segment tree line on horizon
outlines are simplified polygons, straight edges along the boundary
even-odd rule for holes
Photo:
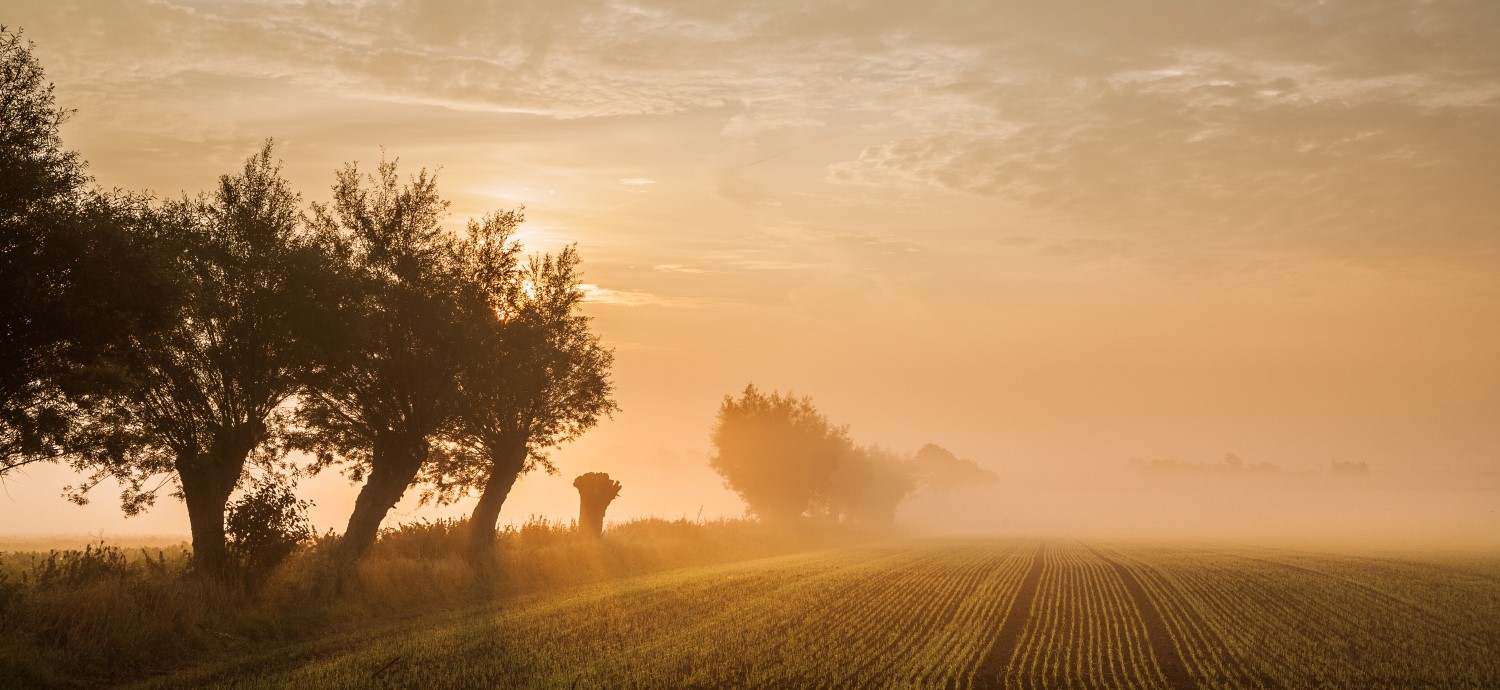
[[[515,236],[524,210],[500,210],[469,221],[462,236],[443,230],[448,207],[431,172],[399,176],[396,161],[383,159],[370,173],[351,162],[335,173],[330,203],[306,205],[283,177],[270,140],[208,193],[168,200],[94,186],[78,153],[65,149],[58,131],[71,112],[57,107],[51,86],[22,33],[0,26],[0,359],[0,479],[34,463],[67,463],[86,477],[66,491],[78,503],[102,480],[117,480],[127,515],[147,508],[164,492],[187,504],[195,567],[223,575],[232,565],[225,522],[295,508],[294,476],[337,466],[362,487],[336,551],[344,564],[355,561],[374,543],[385,515],[412,487],[422,487],[422,500],[446,504],[479,493],[470,521],[472,556],[492,551],[499,510],[518,477],[536,469],[556,473],[547,453],[617,410],[610,374],[613,358],[580,312],[583,294],[577,246],[527,257]],[[238,488],[265,499],[231,512],[229,500]],[[311,467],[294,467],[287,457],[295,449],[312,454]]]

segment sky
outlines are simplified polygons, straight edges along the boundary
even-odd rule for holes
[[[572,475],[604,470],[625,484],[610,517],[739,515],[744,508],[707,467],[709,429],[721,398],[750,384],[807,395],[857,440],[907,451],[932,441],[994,470],[1008,488],[1122,476],[1132,458],[1214,462],[1228,452],[1292,472],[1325,473],[1331,462],[1365,461],[1382,477],[1500,472],[1500,15],[1493,0],[1012,2],[653,2],[8,0],[0,21],[26,31],[64,106],[78,111],[62,132],[101,185],[174,196],[207,189],[270,138],[303,202],[324,201],[339,165],[397,157],[404,172],[437,168],[454,229],[489,210],[526,206],[522,240],[535,252],[579,244],[596,329],[615,350],[619,413],[554,456],[563,475],[524,477],[507,504],[501,522],[576,513]],[[185,533],[185,509],[169,498],[144,517],[123,520],[104,486],[87,508],[58,498],[73,477],[58,467],[9,478],[0,497],[0,533]],[[302,480],[319,527],[341,529],[356,491],[340,475]],[[460,514],[404,502],[394,521]],[[1500,507],[1494,491],[1473,505]]]

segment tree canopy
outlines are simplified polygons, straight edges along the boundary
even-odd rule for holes
[[[911,461],[900,454],[877,446],[866,446],[853,449],[842,457],[831,479],[828,500],[831,511],[843,518],[869,526],[884,527],[894,523],[898,506],[917,489],[917,482],[912,470]]]
[[[970,460],[959,458],[950,451],[938,445],[929,443],[921,447],[912,458],[912,470],[916,479],[921,486],[934,489],[953,489],[963,487],[991,485],[999,480],[992,471],[983,468]]]
[[[141,199],[92,190],[82,157],[64,147],[58,130],[72,112],[57,106],[50,83],[21,33],[0,26],[0,296],[0,424],[0,477],[23,464],[61,459],[67,452],[68,437],[93,395],[119,383],[111,359],[129,350],[130,335],[164,324],[176,298],[163,255],[152,253],[137,230],[145,209]]]
[[[711,438],[715,451],[709,463],[724,479],[726,487],[740,495],[752,512],[772,521],[789,521],[813,511],[825,509],[831,481],[842,457],[854,448],[845,428],[832,424],[813,404],[810,398],[777,392],[763,393],[752,384],[747,386],[738,398],[726,396],[720,407]]]

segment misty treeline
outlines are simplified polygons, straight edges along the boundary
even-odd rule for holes
[[[738,493],[753,514],[781,524],[811,517],[881,528],[893,524],[899,504],[921,489],[947,489],[996,483],[995,474],[932,443],[906,455],[874,445],[859,445],[850,437],[847,426],[836,425],[817,409],[810,398],[779,392],[764,393],[751,384],[737,397],[725,396],[710,437],[715,450],[709,464],[723,477],[726,487]]]
[[[1130,460],[1130,466],[1138,472],[1148,475],[1236,477],[1245,476],[1273,476],[1281,473],[1280,466],[1267,462],[1247,462],[1235,453],[1227,453],[1219,463],[1209,463],[1185,461],[1175,458],[1163,458],[1146,460],[1134,459]]]
[[[425,502],[448,503],[478,492],[469,538],[474,556],[492,547],[500,507],[519,476],[536,469],[554,472],[547,450],[576,437],[615,410],[610,373],[613,358],[580,312],[582,297],[577,248],[527,257],[516,237],[522,210],[502,210],[469,221],[462,236],[443,230],[448,207],[429,171],[401,176],[393,159],[368,171],[351,162],[334,174],[331,202],[306,205],[282,175],[270,141],[206,193],[171,200],[94,186],[79,155],[64,148],[58,130],[67,118],[22,34],[0,27],[0,363],[0,477],[35,463],[65,462],[83,475],[67,494],[79,503],[106,478],[119,482],[123,511],[136,514],[165,492],[182,498],[189,514],[195,566],[222,574],[236,561],[228,549],[268,532],[272,551],[286,547],[274,535],[306,531],[293,490],[296,475],[338,466],[363,486],[335,552],[350,563],[370,548],[388,511],[415,486]],[[247,528],[226,541],[226,516]],[[293,464],[293,449],[311,454],[311,466]]]
[[[1234,453],[1227,453],[1220,462],[1212,463],[1186,461],[1175,458],[1164,458],[1144,460],[1137,458],[1129,460],[1129,466],[1142,475],[1157,476],[1222,478],[1275,477],[1284,475],[1280,465],[1268,462],[1248,462]],[[1370,475],[1369,463],[1356,461],[1344,462],[1334,461],[1330,463],[1329,475],[1337,477],[1363,477]],[[1306,475],[1311,473],[1302,472],[1291,475]]]

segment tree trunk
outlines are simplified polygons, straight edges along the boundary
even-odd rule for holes
[[[387,514],[404,495],[428,455],[425,440],[419,439],[415,442],[376,442],[371,458],[371,469],[365,485],[360,491],[339,548],[343,561],[351,563],[361,557],[375,543],[380,525]]]
[[[528,449],[522,444],[517,447],[497,452],[491,459],[490,475],[470,518],[470,541],[469,558],[472,565],[486,564],[494,549],[497,521],[503,504],[525,466],[525,461]]]
[[[224,578],[229,572],[229,557],[226,544],[225,515],[228,500],[239,480],[248,450],[235,456],[234,449],[216,449],[213,453],[177,459],[175,463],[188,513],[193,547],[193,564],[199,571]]]
[[[620,482],[611,480],[607,473],[587,473],[576,478],[574,484],[580,494],[579,528],[581,533],[597,538],[601,537],[605,513],[610,503],[619,495],[621,488]]]

